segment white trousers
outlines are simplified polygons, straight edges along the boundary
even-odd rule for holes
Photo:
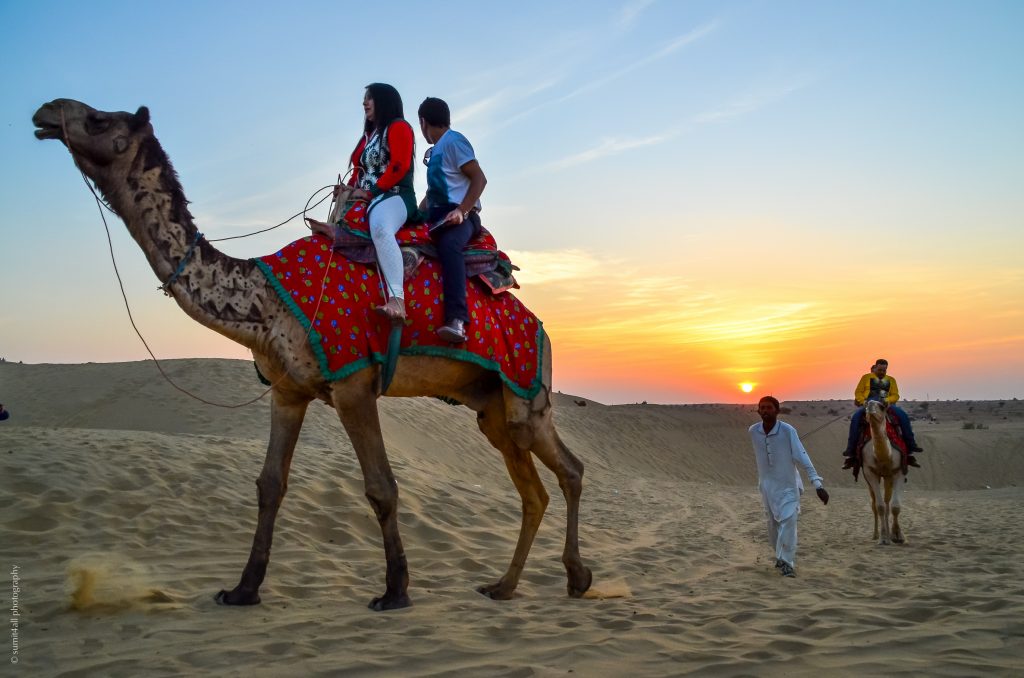
[[[375,247],[381,273],[387,286],[389,295],[403,299],[404,266],[401,252],[395,237],[397,232],[407,220],[408,213],[406,205],[400,196],[394,195],[383,199],[372,207],[369,214],[369,225],[371,237]]]
[[[776,559],[781,560],[795,567],[795,557],[797,546],[797,522],[799,513],[795,511],[787,518],[781,521],[776,521],[770,509],[767,513],[767,528],[769,544],[775,548]]]

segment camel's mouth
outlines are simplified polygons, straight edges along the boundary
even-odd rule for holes
[[[64,139],[59,121],[59,116],[54,115],[53,104],[46,104],[39,109],[33,116],[32,121],[37,128],[34,132],[37,139]]]
[[[33,117],[33,122],[37,128],[34,132],[37,139],[62,139],[63,136],[60,124],[51,117],[45,108],[39,110]]]
[[[59,126],[48,124],[37,124],[37,128],[34,132],[37,139],[60,139],[63,137]]]

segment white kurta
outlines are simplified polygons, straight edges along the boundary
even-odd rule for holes
[[[776,521],[780,522],[799,512],[800,498],[803,488],[798,466],[802,466],[816,489],[822,487],[823,481],[816,471],[793,426],[778,420],[771,431],[765,435],[762,422],[756,423],[749,428],[758,470],[759,486],[765,508]]]

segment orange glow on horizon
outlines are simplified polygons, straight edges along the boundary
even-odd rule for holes
[[[888,358],[904,399],[922,399],[939,391],[953,393],[951,377],[935,366],[963,365],[968,376],[981,369],[1006,371],[1021,362],[1018,353],[1024,339],[1024,314],[1007,306],[1006,295],[991,294],[986,282],[943,279],[930,271],[909,271],[898,304],[885,294],[865,303],[861,287],[852,283],[861,273],[837,269],[822,275],[813,290],[781,284],[767,297],[752,301],[744,279],[708,276],[704,282],[651,270],[638,274],[594,277],[589,266],[583,274],[550,281],[541,275],[516,293],[543,320],[553,343],[555,389],[587,394],[602,402],[735,402],[770,393],[781,400],[851,399],[857,382],[879,355]],[[1024,295],[1024,275],[991,286],[1016,288]],[[877,319],[895,315],[902,319],[880,331]],[[521,253],[525,271],[542,268]],[[1003,386],[990,397],[1016,396]]]

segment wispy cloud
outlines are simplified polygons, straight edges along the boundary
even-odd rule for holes
[[[592,148],[574,153],[546,164],[539,169],[555,171],[582,164],[635,149],[666,142],[678,136],[694,125],[716,123],[753,113],[807,86],[815,80],[810,77],[800,77],[788,83],[769,88],[763,88],[743,94],[723,105],[692,117],[689,122],[654,136],[631,139],[621,139],[617,138],[605,139]]]
[[[606,157],[616,155],[634,149],[661,143],[671,138],[675,134],[669,134],[633,139],[626,139],[610,138],[602,140],[597,146],[568,156],[544,165],[539,169],[554,170],[560,170],[565,168],[590,162]]]
[[[675,38],[656,51],[644,57],[591,82],[585,84],[551,103],[560,103],[586,92],[597,89],[634,71],[666,58],[683,48],[712,33],[717,27],[717,20],[702,25]]]
[[[583,94],[600,88],[636,70],[668,57],[688,45],[712,33],[719,26],[716,20],[704,24],[675,38],[657,50],[638,60],[582,85],[559,97],[537,104],[530,108],[510,117],[503,121],[499,127],[503,127],[537,112],[542,109],[559,104]]]
[[[508,253],[522,270],[516,275],[525,288],[543,288],[542,294],[560,321],[560,332],[563,343],[582,350],[597,349],[608,353],[641,355],[658,350],[680,351],[687,347],[744,352],[746,363],[759,361],[778,351],[792,350],[791,343],[819,337],[861,321],[865,315],[879,312],[875,306],[869,309],[850,304],[829,303],[811,294],[768,302],[752,302],[746,290],[708,286],[708,282],[679,276],[654,274],[625,260],[607,261],[584,250],[576,250]],[[608,343],[608,337],[615,337],[614,346]]]
[[[630,0],[620,9],[619,18],[619,25],[623,27],[628,27],[634,23],[639,16],[658,0]]]
[[[692,121],[697,124],[704,124],[720,122],[752,113],[780,100],[797,91],[806,87],[815,81],[815,77],[808,75],[804,75],[783,83],[777,83],[750,90],[719,106],[693,116]]]
[[[521,284],[541,285],[564,281],[582,279],[596,275],[602,264],[592,255],[582,250],[570,249],[557,251],[524,251],[508,250],[507,254],[521,270],[515,274],[517,279]]]

